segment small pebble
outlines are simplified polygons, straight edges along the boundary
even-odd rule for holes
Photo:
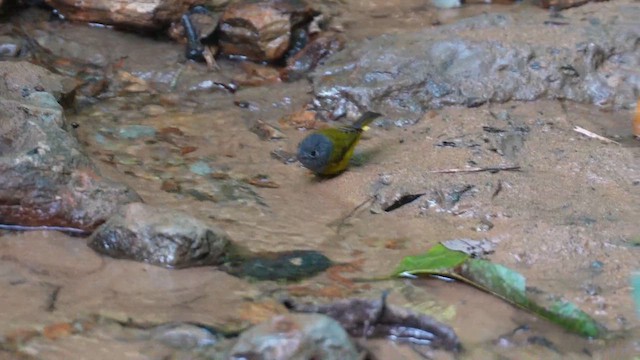
[[[589,295],[590,296],[594,296],[599,295],[602,291],[602,290],[598,285],[592,284],[586,284],[584,287],[585,293]]]
[[[136,139],[142,137],[153,137],[156,135],[156,131],[153,127],[145,125],[126,125],[128,126],[123,126],[118,129],[117,132],[118,137],[122,139]]]
[[[382,185],[386,185],[387,186],[392,184],[393,180],[393,176],[390,174],[380,174],[379,176],[379,180]]]
[[[157,116],[166,113],[166,109],[162,106],[160,105],[150,104],[143,107],[142,110],[147,116]]]
[[[602,272],[603,271],[604,263],[598,260],[596,260],[591,263],[590,267],[593,272],[598,274]]]
[[[174,106],[179,104],[181,100],[179,94],[172,93],[174,94],[164,94],[159,97],[159,101],[161,105],[166,106]]]
[[[0,58],[8,58],[17,57],[22,49],[22,45],[20,40],[13,38],[9,36],[0,36]]]
[[[192,164],[191,164],[189,168],[192,173],[202,176],[208,175],[212,173],[213,171],[209,165],[205,162],[201,161],[198,161]]]

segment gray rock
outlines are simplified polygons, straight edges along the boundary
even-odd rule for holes
[[[73,79],[64,77],[53,73],[42,67],[26,62],[4,61],[0,61],[0,96],[7,99],[23,101],[24,98],[35,92],[47,92],[53,95],[56,101],[60,101],[64,98],[72,95],[76,85]]]
[[[276,316],[265,322],[255,326],[242,333],[230,354],[229,359],[294,360],[320,359],[327,360],[340,360],[361,359],[360,354],[343,328],[334,320],[327,316],[319,314],[290,314]]]
[[[544,26],[548,15],[527,13],[510,15],[490,14],[464,20],[454,24],[405,34],[384,35],[365,42],[354,44],[331,58],[312,75],[317,108],[329,111],[332,116],[360,114],[364,109],[415,119],[427,109],[456,105],[472,107],[489,102],[504,102],[512,100],[529,101],[539,99],[565,99],[612,108],[630,108],[635,104],[640,87],[640,48],[634,45],[640,41],[640,27],[637,20],[640,15],[640,7],[625,1],[613,5],[589,4],[578,11],[563,13],[566,26]],[[600,21],[584,21],[586,15]]]
[[[231,241],[224,231],[211,226],[185,213],[169,209],[165,209],[139,203],[133,203],[124,206],[104,224],[97,229],[88,240],[88,245],[96,251],[112,257],[135,260],[169,268],[181,268],[193,266],[212,265],[220,264]]]
[[[4,35],[0,35],[0,59],[5,58],[13,58],[18,56],[23,48],[23,44],[21,40],[17,38],[10,36]],[[0,0],[0,7],[2,2]]]
[[[50,88],[62,95],[62,85],[57,82],[61,78],[53,73],[49,78],[47,70],[29,65],[11,65],[17,72],[6,75],[0,85],[0,99],[0,218],[2,223],[29,226],[55,226],[70,227],[90,231],[108,219],[120,204],[139,200],[139,196],[126,186],[102,178],[89,158],[83,154],[80,146],[76,140],[61,128],[64,118],[61,105],[57,104],[53,95],[40,91],[26,91],[23,95],[16,95],[24,89],[33,89],[36,85],[30,81],[36,81],[38,85]],[[0,72],[8,70],[0,63]],[[22,79],[19,74],[26,75]]]
[[[151,338],[173,348],[180,349],[192,349],[210,346],[216,344],[219,340],[216,335],[202,327],[186,323],[176,323],[172,324],[167,324],[156,327],[151,330]]]
[[[121,139],[125,139],[129,140],[136,139],[143,137],[153,137],[156,135],[156,131],[154,127],[145,125],[133,124],[131,125],[127,125],[119,127],[116,132],[117,136]]]
[[[214,171],[213,170],[206,162],[202,161],[198,161],[193,163],[189,166],[189,170],[193,173],[201,176],[205,176],[210,174]]]
[[[453,8],[461,7],[461,1],[459,0],[431,0],[431,2],[435,7],[440,8],[446,9]]]
[[[182,193],[188,194],[201,201],[210,201],[218,203],[236,203],[248,205],[253,205],[268,206],[253,188],[245,183],[234,179],[222,180],[218,180],[212,179],[212,180],[183,189]],[[195,170],[191,169],[192,173]]]

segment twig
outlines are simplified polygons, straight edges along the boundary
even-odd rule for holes
[[[92,232],[81,229],[71,227],[57,226],[31,226],[8,224],[0,224],[0,230],[19,231],[57,231],[70,233],[84,235],[88,235]]]
[[[62,287],[58,285],[55,285],[51,293],[48,297],[46,302],[46,306],[45,308],[47,312],[52,312],[56,310],[56,303],[58,299],[59,294]]]
[[[499,180],[498,181],[496,188],[493,193],[491,197],[492,201],[502,190],[502,182],[503,181]]]
[[[338,221],[336,231],[339,234],[342,228],[346,223],[348,219],[354,215],[357,211],[363,207],[368,203],[375,199],[375,197],[374,196],[370,196],[361,203],[358,205],[353,209],[345,216]]]
[[[483,172],[487,171],[493,173],[501,171],[520,171],[521,167],[519,166],[496,166],[492,167],[481,167],[463,168],[465,169],[459,168],[448,169],[440,170],[436,170],[430,171],[427,173],[468,173]]]
[[[602,136],[592,132],[579,126],[574,126],[573,130],[588,137],[600,140],[606,143],[612,143],[620,145],[620,143]]]

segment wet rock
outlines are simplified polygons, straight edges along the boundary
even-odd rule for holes
[[[343,49],[345,41],[341,35],[332,33],[323,33],[316,37],[299,52],[287,60],[287,64],[281,76],[284,81],[294,81],[303,78],[306,74],[314,69],[325,59]]]
[[[76,85],[74,80],[53,73],[42,67],[26,62],[0,61],[0,95],[6,99],[22,101],[34,93],[39,92],[45,92],[51,94],[56,101],[63,101],[65,97],[71,96]]]
[[[450,327],[429,316],[416,313],[407,309],[386,304],[387,293],[384,293],[381,299],[377,300],[361,299],[347,299],[323,305],[296,303],[289,300],[284,303],[289,309],[296,312],[325,314],[336,320],[351,335],[355,337],[379,338],[388,338],[400,342],[406,342],[418,345],[427,345],[433,348],[440,348],[456,352],[461,349],[461,344],[454,330]]]
[[[126,125],[121,127],[117,129],[116,134],[119,138],[123,139],[127,139],[131,140],[143,137],[154,137],[156,134],[156,129],[150,126],[144,125],[132,124],[134,125]]]
[[[222,10],[231,3],[236,1],[238,0],[209,0],[205,3],[210,9],[215,10]]]
[[[220,20],[220,36],[219,41],[222,52],[228,55],[239,56],[256,61],[274,61],[280,59],[290,47],[290,39],[293,29],[309,22],[315,14],[314,10],[303,1],[299,0],[278,0],[260,1],[246,0],[232,4],[226,8]]]
[[[461,7],[461,1],[459,0],[431,0],[431,2],[434,6],[438,8],[442,8],[446,9],[453,8]]]
[[[266,206],[264,200],[256,193],[252,187],[243,182],[233,179],[211,179],[213,180],[182,189],[182,193],[193,197],[200,201],[210,201],[218,203],[236,203],[248,205],[257,205]],[[196,172],[202,170],[206,172],[205,168],[202,169],[196,168]]]
[[[157,30],[167,26],[172,22],[176,20],[193,5],[196,1],[184,0],[161,0],[139,1],[113,0],[86,0],[81,2],[66,0],[44,0],[47,4],[57,10],[64,18],[75,21],[97,23],[142,30]]]
[[[89,240],[87,244],[97,252],[117,258],[129,259],[171,268],[181,268],[193,266],[214,265],[221,263],[231,239],[220,229],[211,226],[185,213],[169,209],[159,208],[139,203],[133,203],[120,208],[118,212],[96,230]]]
[[[16,224],[28,226],[56,226],[76,228],[91,231],[106,220],[120,204],[139,200],[138,195],[126,186],[112,182],[101,177],[89,158],[85,156],[76,140],[61,128],[64,118],[61,105],[57,104],[53,95],[43,91],[31,92],[35,87],[55,89],[61,97],[63,87],[59,77],[32,65],[10,65],[18,72],[12,73],[0,62],[5,75],[0,83],[1,93],[4,97],[0,97],[0,222],[7,224]]]
[[[556,10],[560,10],[578,6],[580,6],[592,1],[609,1],[607,0],[542,0],[538,3],[544,8],[552,8]]]
[[[251,126],[250,131],[254,133],[262,140],[274,140],[285,139],[286,135],[276,127],[261,120],[258,120]]]
[[[233,81],[241,86],[264,86],[276,83],[280,81],[280,73],[274,67],[257,64],[249,62],[243,62],[240,67],[243,71],[243,72],[233,77]]]
[[[210,12],[203,7],[197,7],[191,9],[188,13],[182,16],[182,22],[174,22],[168,32],[169,36],[175,40],[182,41],[186,38],[187,42],[195,40],[198,41],[202,40],[212,35],[217,27],[220,15],[217,13]],[[189,34],[189,29],[185,29],[185,15],[187,16],[187,27],[192,27],[194,34]],[[192,36],[195,38],[188,38]]]
[[[196,175],[205,176],[210,174],[213,173],[213,169],[209,166],[209,164],[203,161],[197,161],[189,166],[189,170]]]
[[[640,86],[640,78],[632,71],[640,66],[640,48],[632,45],[640,41],[640,28],[636,25],[640,9],[626,1],[614,6],[609,3],[590,4],[581,8],[595,21],[582,21],[586,13],[578,12],[567,13],[568,25],[559,30],[541,28],[548,15],[517,15],[489,14],[464,20],[454,24],[412,33],[385,35],[351,46],[330,58],[325,64],[317,69],[312,77],[317,108],[330,111],[321,115],[332,118],[359,113],[360,109],[370,109],[390,115],[413,118],[429,109],[455,105],[474,107],[489,102],[504,102],[512,100],[529,101],[539,99],[565,99],[615,108],[630,108],[635,103]]]
[[[206,329],[201,326],[185,323],[175,323],[158,326],[152,329],[151,332],[151,336],[153,340],[158,341],[173,348],[182,349],[194,349],[212,345],[218,342],[218,336],[207,329]]]
[[[150,104],[143,107],[142,110],[146,115],[153,117],[161,115],[166,113],[166,109],[163,106],[154,104]]]
[[[229,264],[225,264],[225,271],[233,275],[241,277],[245,277],[257,280],[267,280],[276,281],[281,280],[294,281],[313,276],[327,269],[332,265],[331,260],[321,253],[311,250],[297,250],[293,251],[254,254],[245,259],[239,259]]]
[[[242,333],[237,342],[230,352],[229,359],[298,360],[308,359],[341,360],[357,359],[361,358],[358,351],[343,328],[334,320],[324,315],[314,314],[291,314],[276,316],[265,322],[255,326]]]
[[[11,36],[3,35],[0,38],[0,59],[5,59],[17,57],[19,55],[23,45],[21,40],[18,39]],[[1,0],[0,5],[1,7]]]

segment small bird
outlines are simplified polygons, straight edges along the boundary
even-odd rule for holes
[[[299,144],[298,149],[297,158],[303,166],[314,172],[316,175],[327,176],[337,175],[346,169],[353,154],[356,145],[360,139],[363,131],[363,128],[382,115],[374,112],[365,112],[357,121],[351,125],[341,127],[324,129],[316,131],[308,136]]]

